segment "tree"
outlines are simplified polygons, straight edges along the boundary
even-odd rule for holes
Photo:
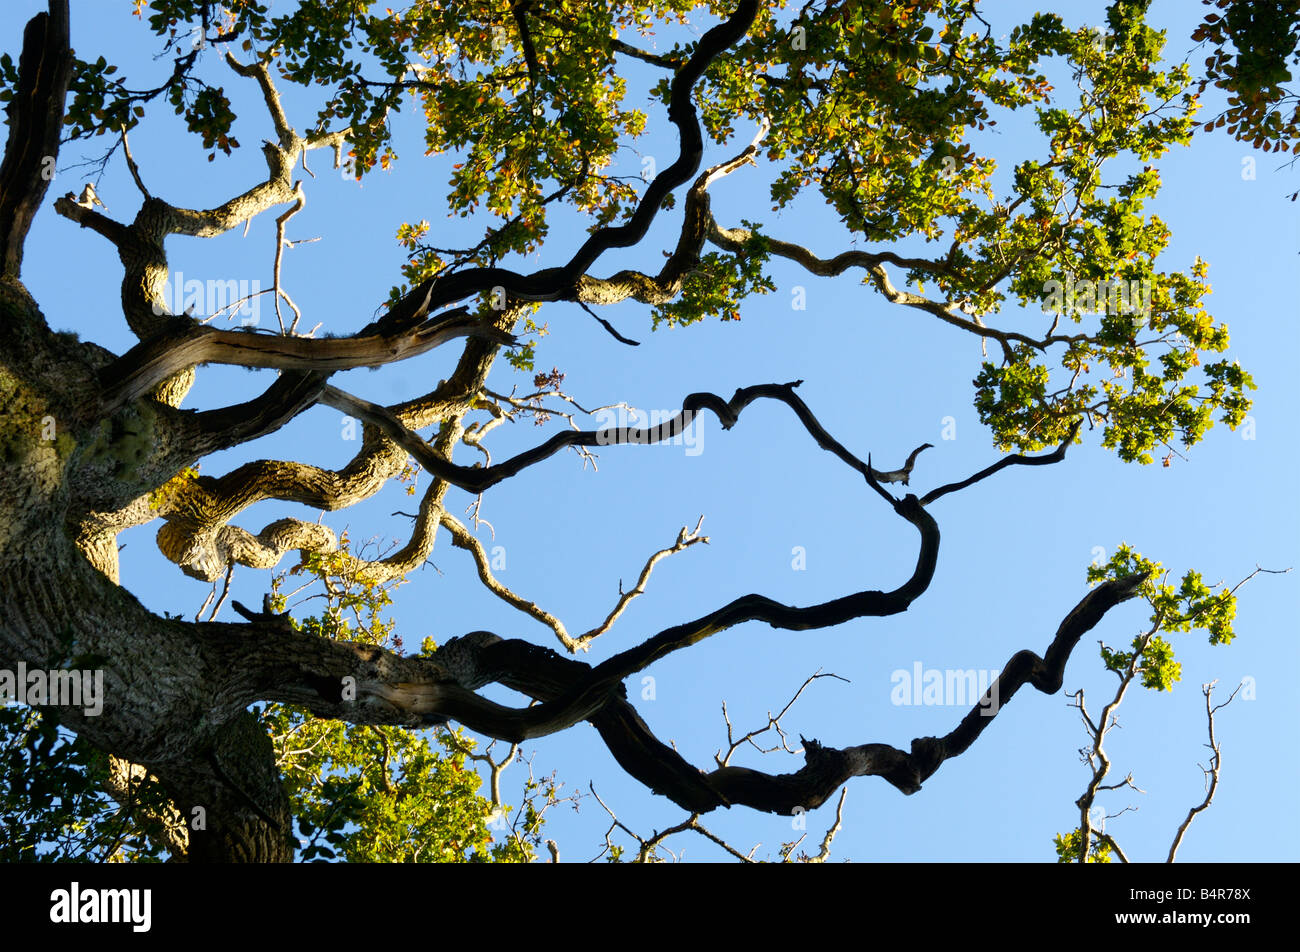
[[[1201,91],[1211,84],[1231,94],[1223,111],[1205,123],[1205,132],[1225,126],[1231,136],[1266,152],[1291,152],[1300,137],[1300,96],[1284,84],[1293,81],[1292,69],[1300,62],[1300,1],[1284,0],[1251,5],[1237,0],[1202,0],[1212,10],[1194,32],[1192,38],[1209,45]],[[1291,202],[1300,197],[1299,189],[1290,195]]]
[[[295,848],[290,801],[258,703],[292,704],[317,718],[388,730],[458,725],[513,744],[589,723],[626,773],[697,818],[726,805],[788,816],[826,803],[853,776],[877,776],[912,794],[948,760],[966,753],[1021,687],[1058,692],[1072,648],[1118,604],[1143,596],[1161,618],[1137,654],[1165,688],[1173,651],[1157,632],[1207,628],[1212,642],[1230,641],[1234,597],[1189,571],[1176,589],[1143,561],[1112,561],[1045,644],[1014,653],[985,697],[945,735],[917,737],[907,750],[874,741],[840,748],[805,740],[801,769],[780,775],[722,762],[706,773],[656,736],[630,699],[627,679],[745,621],[802,632],[904,613],[928,592],[941,551],[935,503],[1016,469],[1060,466],[1090,431],[1127,463],[1171,462],[1219,421],[1234,429],[1246,419],[1253,378],[1224,353],[1228,328],[1206,312],[1207,264],[1162,270],[1171,231],[1145,208],[1161,187],[1156,160],[1193,136],[1197,98],[1190,69],[1160,64],[1163,36],[1147,23],[1145,2],[1113,3],[1103,32],[1040,13],[1000,38],[973,2],[774,4],[723,2],[438,4],[421,0],[382,15],[367,3],[301,3],[287,14],[254,1],[156,0],[135,10],[171,56],[171,73],[151,88],[117,76],[117,64],[73,55],[67,0],[55,0],[26,26],[21,57],[0,59],[10,126],[0,184],[3,475],[0,479],[0,610],[6,667],[103,671],[103,711],[61,705],[60,721],[127,776],[152,778],[180,817],[204,816],[185,836],[188,860],[289,860]],[[562,450],[621,452],[683,438],[707,411],[728,431],[760,405],[783,404],[802,434],[862,480],[863,503],[911,528],[913,551],[892,556],[909,574],[892,590],[865,588],[798,607],[758,593],[739,596],[590,663],[578,660],[642,592],[657,562],[703,540],[699,524],[653,555],[601,624],[581,634],[503,583],[479,529],[452,515],[453,489],[483,499]],[[973,406],[1002,457],[949,483],[919,479],[929,444],[855,453],[792,383],[748,383],[730,396],[692,392],[668,418],[585,428],[562,371],[535,372],[545,306],[579,305],[621,346],[637,344],[596,309],[636,301],[662,330],[739,316],[787,264],[824,278],[857,273],[897,310],[942,323],[986,348],[974,380]],[[118,536],[155,523],[159,551],[187,576],[226,587],[236,566],[268,571],[292,552],[374,588],[405,578],[429,560],[439,528],[469,554],[486,589],[552,631],[564,652],[478,629],[420,655],[336,637],[327,624],[296,621],[269,594],[259,611],[232,602],[243,622],[188,621],[151,612],[120,584]],[[445,208],[478,228],[445,247],[425,219],[400,225],[403,284],[361,273],[382,313],[322,337],[282,281],[289,225],[311,195],[317,149],[358,182],[403,164],[402,106],[416,104],[427,154],[454,158]],[[116,351],[54,330],[20,278],[27,233],[69,142],[112,141],[140,194],[132,216],[71,191],[52,204],[59,217],[107,240],[122,261],[120,309],[135,342]],[[203,209],[154,193],[147,156],[133,153],[128,136],[168,102],[216,162],[269,117],[262,180]],[[269,295],[274,331],[220,329],[240,294],[190,299],[171,269],[172,237],[217,239],[269,213],[277,216]],[[273,500],[330,512],[361,505],[410,471],[411,461],[430,477],[403,546],[373,559],[352,554],[328,525],[284,513],[255,533],[234,524],[252,505]],[[852,248],[826,258],[767,224],[716,220],[709,189],[760,159],[770,165],[773,208],[831,208]],[[252,458],[216,477],[203,470],[215,456],[277,433],[317,405],[361,422],[360,449],[338,470],[293,460]],[[341,371],[404,362],[461,341],[455,369],[435,387],[386,406],[330,382]],[[675,138],[671,163],[642,162],[643,181],[612,171],[621,151],[647,128],[648,112],[625,97],[629,69],[655,76],[656,114]],[[184,409],[188,391],[215,364],[277,372],[253,399]],[[508,420],[550,421],[563,411],[568,427],[497,462],[483,440]],[[1008,161],[985,148],[999,119],[1034,129],[1033,144]],[[525,394],[488,384],[498,355],[534,378]],[[672,214],[675,238],[656,272],[648,236]],[[255,90],[262,116],[237,115],[238,87]],[[638,252],[636,265],[599,277],[622,249]],[[484,454],[473,466],[452,459],[460,443]],[[508,704],[484,692],[496,684],[524,697]],[[682,38],[667,49],[641,42],[655,35]],[[316,92],[315,115],[293,111]],[[708,23],[695,37],[673,26]]]
[[[1282,84],[1293,81],[1291,70],[1300,60],[1300,2],[1283,0],[1252,5],[1236,0],[1202,0],[1213,9],[1193,34],[1194,39],[1210,45],[1202,89],[1211,83],[1232,94],[1228,108],[1206,126],[1206,131],[1228,124],[1227,132],[1244,141],[1249,141],[1265,151],[1289,151],[1300,133],[1300,97]]]
[[[517,744],[503,757],[474,752],[474,742],[458,730],[421,731],[314,719],[284,705],[267,705],[256,712],[271,740],[294,820],[302,860],[526,862],[535,858],[545,811],[560,802],[554,777],[537,779],[529,772],[518,811],[511,817],[502,797],[500,774],[518,755]],[[60,731],[57,718],[33,708],[0,709],[0,810],[7,832],[0,844],[0,858],[8,862],[140,862],[187,855],[191,832],[207,825],[204,813],[181,817],[157,778]],[[388,587],[354,576],[345,551],[311,558],[305,567],[314,577],[294,593],[323,584],[326,610],[294,627],[324,638],[391,647],[400,642],[382,611],[389,604]],[[482,778],[466,764],[470,760],[487,763],[491,772],[487,799],[477,793]],[[282,574],[273,579],[272,604],[283,607]],[[436,647],[427,639],[421,653],[428,654]]]

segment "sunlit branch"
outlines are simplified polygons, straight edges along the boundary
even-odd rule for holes
[[[100,373],[105,392],[104,407],[106,413],[149,392],[154,386],[179,371],[205,362],[249,367],[330,372],[361,367],[372,367],[403,360],[426,352],[458,337],[481,337],[501,343],[514,343],[513,337],[466,315],[463,308],[440,314],[399,335],[313,339],[224,330],[185,324],[140,343]]]

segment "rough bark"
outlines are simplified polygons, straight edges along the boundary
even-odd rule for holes
[[[28,229],[52,178],[54,158],[57,154],[65,99],[71,75],[73,61],[69,45],[69,12],[66,0],[50,3],[50,11],[31,18],[25,30],[19,64],[20,80],[7,110],[10,126],[10,134],[0,171],[0,273],[17,278],[20,274],[24,243]]]

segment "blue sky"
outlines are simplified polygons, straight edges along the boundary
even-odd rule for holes
[[[1233,355],[1257,380],[1251,433],[1218,427],[1172,467],[1124,465],[1089,433],[1060,466],[1012,469],[932,505],[944,537],[932,588],[904,615],[805,633],[742,625],[654,665],[652,701],[633,677],[628,695],[657,734],[706,769],[725,740],[722,700],[740,732],[763,724],[815,670],[841,675],[814,683],[783,722],[796,748],[800,734],[837,746],[883,741],[905,749],[914,737],[948,732],[967,707],[891,704],[892,672],[922,668],[997,670],[1020,648],[1043,652],[1061,620],[1086,592],[1086,566],[1124,540],[1180,577],[1188,567],[1231,585],[1255,569],[1296,566],[1300,515],[1295,496],[1298,325],[1296,177],[1283,161],[1214,133],[1158,160],[1165,187],[1150,207],[1175,235],[1160,264],[1184,270],[1198,254],[1210,263],[1211,313],[1231,326]],[[592,662],[751,591],[803,605],[864,588],[893,588],[911,572],[917,536],[846,468],[817,448],[785,406],[754,404],[731,432],[702,417],[695,446],[605,447],[596,472],[564,453],[490,490],[482,504],[506,559],[500,579],[581,631],[598,624],[650,555],[703,515],[710,541],[660,563],[648,588],[586,658]],[[858,455],[892,467],[926,441],[911,487],[921,492],[979,470],[999,457],[970,403],[981,348],[969,334],[889,303],[851,276],[822,280],[775,263],[776,293],[747,301],[740,320],[651,333],[648,308],[631,302],[601,313],[641,347],[623,347],[573,305],[546,305],[538,316],[552,331],[537,347],[537,370],[562,369],[566,391],[588,406],[622,401],[646,411],[675,410],[688,392],[804,379],[801,395],[831,433]],[[1101,801],[1109,813],[1138,808],[1106,825],[1133,859],[1162,860],[1178,823],[1202,796],[1205,726],[1200,684],[1218,678],[1221,698],[1249,676],[1256,698],[1236,701],[1217,717],[1225,767],[1213,807],[1197,819],[1180,852],[1181,860],[1294,860],[1300,853],[1294,799],[1300,768],[1289,754],[1300,718],[1297,573],[1259,576],[1240,592],[1235,643],[1212,649],[1199,631],[1174,638],[1183,678],[1170,694],[1131,690],[1107,745],[1116,781],[1130,772],[1145,795],[1120,790]],[[1088,773],[1078,758],[1087,737],[1067,699],[1024,690],[970,750],[907,798],[876,777],[852,780],[833,858],[861,861],[1052,861],[1052,834],[1072,830]],[[287,252],[283,279],[311,325],[347,334],[371,319],[403,261],[394,229],[426,217],[442,245],[482,228],[444,217],[448,162],[425,160],[409,112],[403,113],[395,171],[348,183],[317,153],[305,210],[291,221],[288,238],[322,238]],[[107,242],[52,213],[53,197],[84,184],[80,142],[61,154],[59,175],[29,237],[23,277],[51,323],[120,352],[134,342],[118,308],[119,263]],[[207,207],[249,187],[265,172],[255,143],[271,130],[245,82],[228,77],[244,148],[213,163],[161,108],[131,138],[150,190],[180,205]],[[394,611],[408,649],[480,628],[555,646],[550,632],[481,589],[468,558],[442,534],[429,566],[398,591]],[[524,746],[536,769],[585,794],[589,782],[627,825],[645,835],[685,819],[683,812],[624,775],[587,724]],[[771,214],[763,166],[741,170],[713,188],[713,212],[724,226],[758,218],[771,235],[805,243],[826,257],[850,245],[833,213],[809,203]],[[171,67],[126,3],[73,2],[73,44],[81,58],[118,62],[134,87],[157,85]],[[250,229],[211,240],[171,239],[170,262],[188,277],[270,281],[274,216],[264,214]],[[338,467],[354,454],[336,411],[318,406],[274,436],[203,461],[202,472],[217,475],[252,457],[293,458]],[[122,582],[154,610],[193,614],[210,587],[185,577],[156,551],[150,525],[122,536]],[[1115,689],[1095,644],[1127,645],[1147,620],[1142,604],[1126,603],[1081,641],[1066,670],[1065,689],[1083,688],[1095,713]],[[452,345],[394,367],[336,375],[335,386],[388,403],[425,392],[450,372],[459,351]],[[704,817],[707,828],[760,858],[800,835],[791,819],[736,809]],[[403,539],[411,500],[396,485],[366,503],[324,519],[354,538]],[[566,861],[596,855],[609,819],[590,797],[547,815]],[[208,367],[185,404],[197,408],[237,402],[261,391],[269,373]],[[630,265],[657,269],[681,218],[662,214],[641,250],[602,257],[597,275]],[[1185,55],[1201,5],[1156,1],[1150,19],[1170,31],[1165,56]],[[649,106],[650,131],[623,160],[630,173],[650,154],[661,168],[676,155],[662,107]],[[117,154],[97,186],[114,217],[131,217],[140,200]],[[1009,122],[987,143],[1004,170],[1038,146],[1029,129]],[[550,432],[521,424],[497,428],[489,441],[495,460],[534,444]],[[0,11],[6,50],[15,53],[22,25],[43,3],[11,0]],[[582,233],[558,225],[533,269],[566,260]],[[282,514],[316,517],[302,507],[262,503],[237,521],[254,532]],[[255,605],[270,576],[238,569],[234,597]],[[723,854],[700,836],[680,835],[668,844],[692,861]],[[814,851],[834,813],[834,800],[807,816],[804,847]],[[735,761],[776,773],[797,770],[803,758],[774,754]],[[500,392],[532,382],[500,360],[488,384]],[[290,117],[301,130],[315,110],[294,90],[285,92]],[[1073,23],[1101,23],[1100,4],[1069,3]],[[1002,29],[1034,10],[1032,4],[996,4]],[[1001,324],[1037,328],[1043,315],[1006,309]],[[505,773],[506,800],[517,804],[522,773]],[[456,515],[472,498],[454,490],[448,508]],[[736,150],[711,148],[706,165]]]

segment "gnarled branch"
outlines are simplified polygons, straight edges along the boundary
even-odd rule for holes
[[[69,13],[67,0],[50,0],[48,13],[37,14],[26,25],[18,67],[18,80],[11,103],[6,107],[10,129],[0,169],[0,274],[17,279],[20,274],[25,240],[32,221],[52,179],[59,146],[66,95],[74,63],[69,45]]]
[[[729,401],[709,392],[692,393],[683,400],[681,412],[653,427],[618,427],[599,430],[571,430],[558,433],[539,445],[500,463],[486,467],[469,467],[455,464],[434,454],[420,437],[407,429],[384,408],[331,386],[324,387],[320,402],[372,423],[409,452],[429,471],[470,492],[479,493],[568,447],[585,447],[628,444],[652,444],[677,437],[692,425],[699,411],[706,408],[717,415],[725,430],[734,425],[743,409],[759,398],[774,399],[789,405],[818,444],[863,475],[879,482],[907,482],[915,458],[926,446],[919,447],[911,453],[904,468],[892,471],[877,471],[853,454],[829,434],[794,391],[803,381],[784,384],[764,384],[738,389]]]
[[[137,345],[100,373],[105,393],[103,407],[108,412],[145,394],[163,380],[184,369],[203,363],[219,363],[250,367],[327,372],[387,364],[424,353],[452,339],[469,336],[483,337],[501,343],[514,343],[513,336],[489,327],[459,308],[427,320],[399,335],[317,339],[266,335],[183,324]]]

